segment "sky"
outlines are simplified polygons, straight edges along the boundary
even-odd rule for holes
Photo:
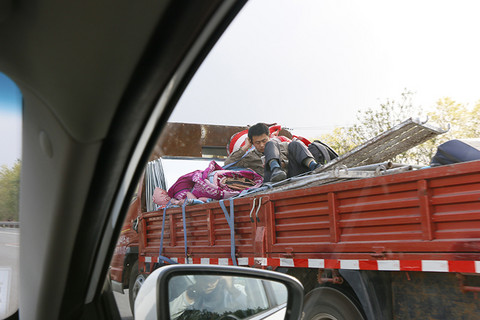
[[[471,106],[480,99],[480,43],[477,38],[480,31],[480,2],[472,0],[443,1],[414,0],[250,0],[207,57],[180,100],[170,120],[180,122],[237,125],[247,125],[259,122],[278,123],[292,130],[294,134],[312,137],[331,131],[336,127],[354,124],[357,111],[377,107],[388,99],[398,100],[405,89],[415,92],[413,103],[428,111],[439,98],[448,97]],[[20,95],[4,75],[0,73],[0,165],[13,163],[20,155]]]
[[[0,165],[6,165],[11,167],[16,160],[21,158],[21,106],[22,98],[21,93],[15,83],[9,79],[6,75],[0,72],[0,151]]]
[[[241,125],[253,124],[260,121],[269,123],[276,122],[294,130],[294,133],[310,136],[331,131],[334,127],[354,124],[357,111],[377,106],[388,99],[398,99],[405,89],[415,92],[414,104],[426,109],[431,108],[439,98],[446,97],[471,105],[480,99],[479,84],[480,66],[480,43],[477,39],[480,28],[479,9],[480,1],[382,1],[328,0],[324,1],[272,0],[257,0],[248,3],[214,48],[190,84],[172,116],[170,121]]]

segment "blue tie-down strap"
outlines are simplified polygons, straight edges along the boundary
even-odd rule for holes
[[[230,228],[231,244],[231,255],[232,261],[235,266],[237,266],[237,263],[235,255],[235,242],[234,221],[234,201],[231,197],[230,200],[230,215],[225,207],[224,200],[220,200],[219,203],[225,215],[228,224]]]
[[[251,148],[247,150],[243,156],[238,160],[234,162],[227,165],[225,165],[224,164],[223,169],[226,170],[231,167],[233,166],[241,160],[251,152],[254,148],[254,146],[251,147]]]
[[[158,258],[158,261],[161,262],[161,261],[167,264],[177,264],[179,263],[175,261],[170,259],[170,258],[163,256],[160,255]]]
[[[165,263],[172,264],[177,264],[177,262],[170,259],[169,258],[162,255],[163,249],[164,234],[165,226],[166,214],[166,210],[170,207],[171,199],[164,208],[163,210],[162,227],[161,234],[161,238],[159,252],[159,256],[158,258],[159,262],[162,261]]]
[[[167,209],[170,205],[171,200],[170,199],[165,207],[164,206],[163,213],[162,223],[161,238],[159,252],[159,256],[162,256],[163,247],[164,235],[165,224],[166,212]]]
[[[240,198],[251,194],[263,191],[273,188],[271,181],[266,183],[263,183],[262,186],[254,188],[246,189],[240,192],[240,194],[239,194],[232,198],[235,199]]]

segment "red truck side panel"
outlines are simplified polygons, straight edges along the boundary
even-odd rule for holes
[[[189,253],[197,255],[198,250],[212,257],[229,257],[230,251],[230,231],[224,213],[217,203],[211,203],[207,204],[187,207],[187,249]],[[184,238],[182,214],[182,208],[167,209],[164,232],[163,255],[169,257],[175,257],[179,256],[184,257]],[[238,253],[249,255],[253,254],[254,226],[251,222],[249,216],[250,208],[248,199],[240,199],[235,204],[235,242]],[[141,252],[147,255],[158,255],[160,246],[163,211],[145,213],[142,217],[142,233],[145,237],[146,245]],[[228,210],[228,202],[226,202]]]
[[[480,195],[480,162],[471,162],[392,175],[260,195],[235,200],[235,240],[237,261],[250,265],[256,263],[272,265],[378,270],[458,271],[480,272]],[[209,259],[230,259],[230,230],[223,212],[217,202],[187,207],[186,214],[188,257],[199,263],[213,263]],[[185,263],[182,208],[167,209],[163,255]],[[142,214],[145,242],[140,249],[141,261],[158,261],[163,211]],[[259,221],[250,222],[250,214],[255,200],[254,215],[261,197],[262,204],[258,212]],[[225,201],[228,211],[229,202]]]
[[[303,257],[350,258],[350,253],[363,258],[382,257],[401,259],[418,259],[418,255],[425,259],[438,259],[453,258],[450,253],[455,252],[455,259],[478,259],[480,228],[480,176],[477,172],[480,167],[478,162],[473,163],[418,171],[403,174],[360,180],[277,194],[270,195],[270,199],[274,204],[271,228],[272,236],[270,253],[284,253],[288,249]]]

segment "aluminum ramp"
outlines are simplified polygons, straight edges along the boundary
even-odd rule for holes
[[[322,167],[315,170],[314,173],[318,173],[330,170],[336,167],[345,167],[349,168],[363,166],[387,161],[400,154],[438,135],[449,131],[434,127],[426,124],[427,121],[421,121],[415,118],[410,118],[348,152],[328,163]]]

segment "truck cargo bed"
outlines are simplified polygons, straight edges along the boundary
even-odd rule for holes
[[[226,212],[217,202],[185,207],[185,222],[181,208],[166,209],[163,230],[163,245],[160,253],[162,233],[163,211],[145,213],[140,218],[140,227],[146,232],[140,232],[140,260],[148,263],[161,261],[162,256],[181,263],[198,263],[301,267],[389,270],[480,272],[480,205],[480,161],[419,170],[404,173],[330,184],[302,189],[258,194],[233,200],[234,224],[233,238],[226,217],[231,213],[231,202],[225,199]]]

